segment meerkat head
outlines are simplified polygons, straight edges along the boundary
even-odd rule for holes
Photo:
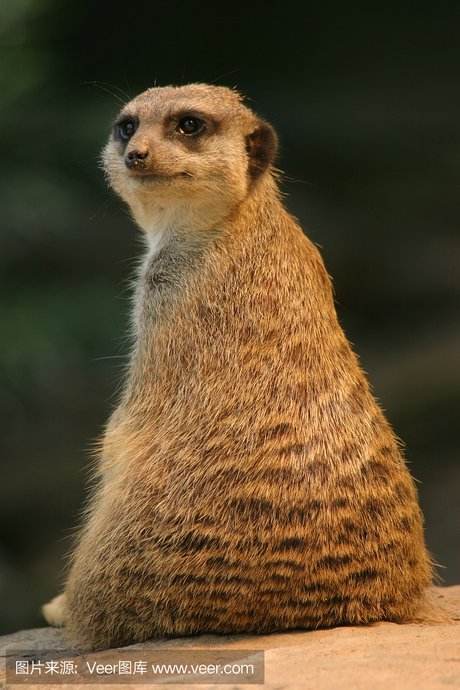
[[[195,84],[181,87],[152,88],[139,95],[124,107],[114,123],[112,134],[103,152],[103,165],[110,185],[129,205],[138,224],[149,233],[157,234],[171,224],[179,223],[190,228],[206,225],[210,228],[225,217],[250,194],[275,157],[278,139],[272,127],[243,105],[241,96],[229,88]]]

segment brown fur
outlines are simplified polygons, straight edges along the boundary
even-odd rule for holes
[[[62,612],[71,635],[82,645],[103,647],[126,644],[154,637],[205,633],[263,632],[385,620],[402,621],[412,616],[431,578],[416,490],[391,429],[372,396],[363,373],[337,320],[330,281],[318,251],[283,207],[271,167],[276,146],[275,132],[244,106],[235,91],[203,85],[151,89],[129,103],[124,112],[139,118],[139,127],[127,146],[113,137],[105,149],[104,160],[110,182],[127,202],[152,243],[138,278],[135,305],[136,342],[122,399],[107,428],[100,457],[100,480],[93,497],[68,578]],[[202,113],[210,124],[197,138],[186,138],[175,130],[178,115],[184,112]],[[124,154],[134,147],[149,154],[138,170],[126,170]]]

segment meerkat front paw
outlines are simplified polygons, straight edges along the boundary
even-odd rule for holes
[[[56,626],[62,626],[65,624],[66,612],[65,608],[66,600],[66,595],[63,593],[53,598],[50,602],[42,606],[42,613],[49,625]]]

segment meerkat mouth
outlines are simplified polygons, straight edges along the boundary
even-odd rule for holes
[[[137,171],[138,172],[133,171],[129,173],[129,178],[138,180],[141,184],[145,184],[157,182],[166,182],[170,181],[174,179],[183,178],[191,179],[193,176],[192,174],[186,171],[170,174],[162,174],[150,172],[149,173]]]

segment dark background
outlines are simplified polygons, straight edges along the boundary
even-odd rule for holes
[[[446,584],[460,582],[459,468],[456,451],[460,373],[455,361],[460,345],[460,322],[455,318],[459,289],[460,57],[459,53],[460,3],[353,4],[336,2],[294,3],[104,2],[73,0],[2,0],[0,7],[0,282],[1,286],[0,399],[2,477],[0,503],[1,525],[0,542],[1,632],[42,624],[37,607],[56,593],[62,578],[63,559],[83,501],[91,445],[113,406],[126,348],[125,335],[130,305],[128,283],[139,247],[138,233],[122,204],[106,189],[97,158],[120,103],[152,85],[203,81],[236,86],[251,99],[248,103],[276,126],[282,143],[279,165],[288,175],[283,185],[288,206],[321,249],[335,283],[339,316],[398,435],[404,440],[411,470],[418,479],[430,550],[445,569],[440,571]]]

